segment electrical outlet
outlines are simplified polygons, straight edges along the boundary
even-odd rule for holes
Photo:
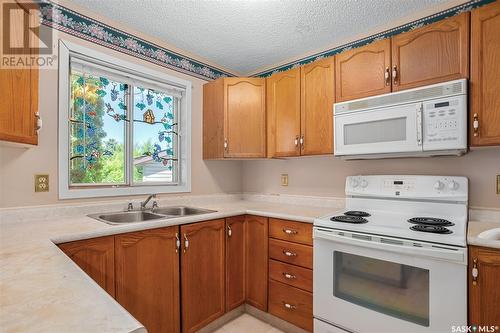
[[[500,195],[500,175],[497,175],[497,176],[496,180],[497,178],[496,185],[497,183],[496,190],[497,195]]]
[[[288,174],[281,174],[281,186],[288,186]]]
[[[49,190],[49,175],[35,175],[35,192],[48,192]]]

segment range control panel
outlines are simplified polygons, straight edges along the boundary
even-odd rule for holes
[[[402,175],[381,175],[379,176],[350,176],[346,178],[346,195],[351,196],[399,198],[460,201],[467,201],[468,197],[468,179],[465,177],[443,176]]]

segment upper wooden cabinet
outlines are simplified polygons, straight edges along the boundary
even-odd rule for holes
[[[187,333],[195,332],[225,313],[225,223],[224,219],[209,221],[180,226],[183,246],[181,258],[182,294],[182,332]]]
[[[0,69],[0,141],[6,141],[25,144],[38,145],[37,121],[38,103],[38,69],[34,67],[32,68],[22,68]],[[12,11],[12,15],[20,15],[19,18],[11,19],[11,37],[15,38],[20,40],[21,45],[25,45],[23,38],[23,11]],[[39,29],[37,24],[33,24],[31,29]],[[35,20],[38,16],[32,15],[29,20]],[[31,56],[36,57],[35,51],[31,51]],[[30,53],[29,48],[25,52]],[[14,6],[17,4],[12,2]],[[24,9],[18,5],[20,9]]]
[[[308,155],[329,154],[333,154],[333,114],[334,92],[334,57],[330,57],[302,66],[301,72],[301,155]]]
[[[300,93],[301,89],[300,82],[300,68],[296,68],[287,71],[275,74],[268,78],[266,83],[267,91],[267,119],[268,157],[300,156],[300,146],[299,144],[301,132],[301,112]]]
[[[336,87],[335,91],[336,95],[336,102],[340,102],[360,98],[387,93],[391,92],[391,80],[390,76],[391,70],[391,39],[386,39],[368,45],[350,50],[339,54],[335,56],[336,77],[335,79]]]
[[[115,237],[116,273],[116,300],[147,328],[147,332],[180,332],[179,257],[176,242],[178,234],[178,226],[171,227],[147,230],[119,235]]]
[[[469,247],[469,322],[471,325],[486,326],[500,326],[500,284],[498,283],[500,274],[500,250],[477,247]],[[477,278],[473,277],[472,272],[474,268],[477,269]]]
[[[470,142],[473,146],[496,145],[500,145],[500,49],[500,2],[497,2],[484,6],[472,11],[471,26],[471,60],[470,97]]]
[[[257,158],[266,156],[266,111],[265,88],[265,79],[257,78],[223,78],[204,84],[203,109],[203,159],[237,158]]]
[[[245,290],[246,274],[245,266],[246,260],[245,256],[246,250],[246,228],[245,215],[226,218],[226,270],[226,312],[230,311],[235,308],[244,303],[246,298]]]
[[[61,244],[59,246],[62,251],[70,258],[100,286],[112,296],[115,297],[115,267],[114,244],[114,236],[104,237],[77,241]]]
[[[397,35],[392,38],[392,90],[397,91],[462,78],[467,78],[469,71],[469,13],[464,13],[457,16],[446,19],[415,30]],[[360,76],[360,80],[364,80],[364,76]]]

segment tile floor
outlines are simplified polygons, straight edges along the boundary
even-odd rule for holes
[[[212,333],[284,333],[284,332],[250,315],[245,313],[231,321],[226,324]]]

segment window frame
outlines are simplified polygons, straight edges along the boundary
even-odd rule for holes
[[[132,62],[127,61],[69,41],[59,39],[59,63],[58,131],[58,195],[60,199],[64,199],[134,195],[154,193],[180,193],[191,192],[191,110],[192,88],[190,81],[181,79]],[[110,64],[113,70],[122,69],[124,73],[134,74],[143,77],[145,81],[149,79],[162,85],[173,86],[184,90],[182,98],[178,98],[176,116],[179,120],[178,133],[178,170],[177,181],[173,183],[161,183],[153,185],[145,183],[137,183],[131,180],[130,184],[95,186],[91,184],[80,186],[70,186],[69,171],[69,132],[68,119],[70,112],[70,56],[93,59],[98,63]],[[130,146],[125,156],[126,169],[133,168]],[[133,112],[133,105],[130,105],[127,112]],[[130,124],[128,131],[132,131],[133,124]],[[131,132],[129,136],[133,139]]]

